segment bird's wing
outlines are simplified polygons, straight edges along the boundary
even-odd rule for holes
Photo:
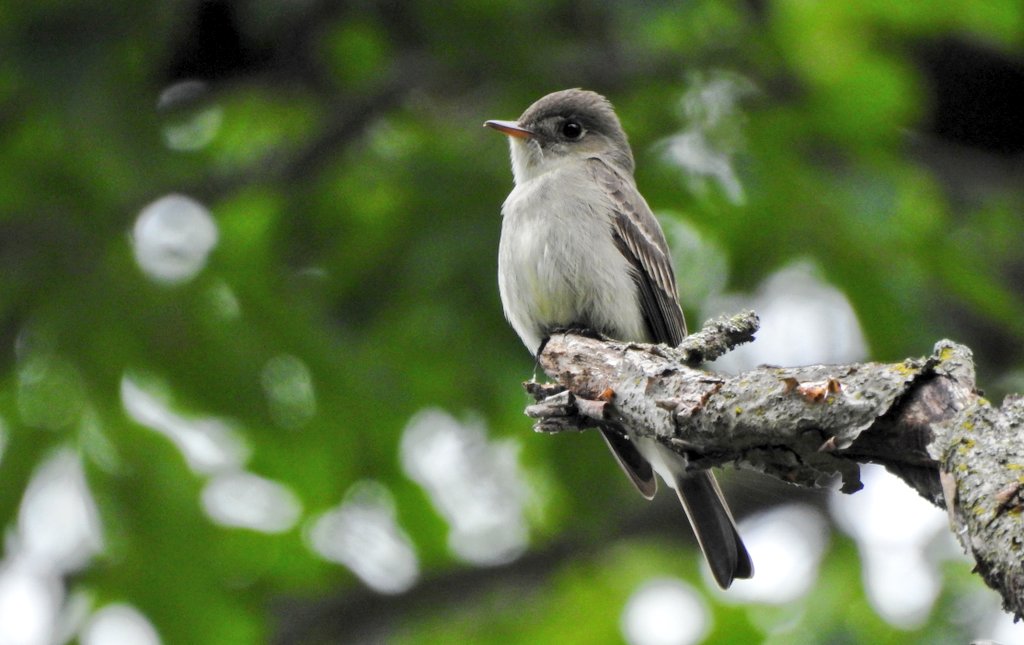
[[[678,345],[686,335],[685,319],[678,303],[675,279],[667,244],[660,226],[633,182],[599,159],[590,159],[589,164],[594,178],[604,189],[613,209],[612,232],[618,249],[630,263],[650,341]],[[675,474],[675,488],[717,582],[726,589],[735,578],[750,578],[753,573],[752,564],[718,484],[710,471],[687,473],[681,471]],[[630,442],[625,453],[638,452]],[[616,452],[621,465],[625,458]]]
[[[602,160],[593,157],[588,162],[591,173],[597,183],[604,189],[613,209],[612,233],[618,249],[631,264],[633,278],[637,286],[640,304],[651,342],[678,345],[687,334],[685,319],[678,301],[675,279],[667,243],[661,228],[649,207],[632,182]]]
[[[613,209],[612,235],[621,253],[629,260],[648,332],[648,339],[621,339],[626,340],[645,340],[653,342],[670,342],[675,346],[686,335],[685,322],[675,296],[674,278],[666,242],[658,224],[650,210],[631,182],[622,178],[612,167],[595,158],[588,161],[588,167],[594,180],[605,191]],[[653,497],[657,488],[657,482],[651,467],[628,436],[605,430],[603,436],[617,461],[639,492],[648,499]]]

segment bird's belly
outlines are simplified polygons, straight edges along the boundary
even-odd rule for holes
[[[521,295],[529,316],[545,326],[563,326],[578,322],[586,305],[581,298],[580,281],[584,279],[580,274],[588,269],[568,252],[565,246],[567,241],[559,239],[557,231],[546,235],[531,235],[529,240],[525,240],[523,252],[515,256],[519,258],[515,270],[521,277],[519,287],[524,291]]]
[[[562,212],[544,212],[542,217],[506,217],[503,226],[499,262],[499,285],[506,316],[527,347],[534,353],[549,332],[560,327],[579,326],[589,328],[622,340],[645,340],[646,333],[629,264],[613,243],[610,224],[588,211],[568,209]]]
[[[542,225],[525,227],[511,235],[503,235],[501,251],[499,255],[499,269],[501,293],[505,312],[513,327],[531,351],[536,351],[547,332],[554,328],[584,323],[577,319],[582,308],[578,288],[573,277],[580,269],[565,250],[565,241],[557,230]]]

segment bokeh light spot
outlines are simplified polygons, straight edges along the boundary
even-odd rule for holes
[[[801,505],[785,505],[750,516],[739,523],[739,530],[755,564],[754,578],[735,581],[729,591],[721,594],[722,599],[731,603],[756,602],[770,604],[784,604],[799,598],[812,589],[816,581],[818,569],[828,543],[828,525],[824,517],[812,507]],[[706,570],[706,578],[712,588],[710,572]]]
[[[133,606],[122,603],[111,603],[101,608],[92,615],[82,631],[81,638],[82,645],[159,645],[161,641],[156,630],[147,618]]]
[[[714,182],[726,197],[734,204],[743,204],[745,200],[744,189],[734,166],[734,158],[744,141],[742,129],[746,121],[740,109],[741,100],[755,91],[754,84],[747,78],[736,73],[718,72],[691,74],[680,105],[688,125],[685,130],[667,139],[664,154],[668,161],[682,169],[691,192],[700,195],[708,192],[710,182]]]
[[[267,533],[282,533],[292,528],[300,516],[301,504],[293,492],[280,483],[243,471],[216,474],[206,485],[201,494],[204,511],[217,523],[231,527],[246,528]]]
[[[216,245],[218,238],[218,228],[208,209],[192,198],[177,194],[171,194],[152,202],[143,209],[136,220],[132,233],[132,242],[135,259],[144,274],[156,282],[170,285],[184,283],[192,279],[204,268],[209,254]]]
[[[838,363],[862,360],[867,354],[866,342],[853,307],[842,292],[822,280],[813,264],[806,262],[796,262],[770,275],[759,287],[754,296],[721,296],[710,301],[707,306],[709,317],[722,314],[733,314],[744,309],[753,309],[759,316],[761,323],[756,342],[739,347],[712,363],[715,370],[733,373],[765,364],[794,366],[821,363]]]
[[[154,393],[142,387],[129,376],[124,376],[121,383],[121,394],[122,404],[130,417],[140,424],[166,436],[179,449],[194,472],[205,474],[236,469],[247,461],[251,450],[245,439],[222,420],[215,418],[187,418],[172,411],[167,403]]]
[[[218,319],[224,321],[228,321],[236,319],[241,315],[241,304],[233,289],[226,283],[221,280],[212,285],[207,294],[208,299],[213,315]]]
[[[36,645],[53,642],[59,606],[63,596],[58,578],[37,572],[28,562],[6,558],[0,566],[0,643],[7,645]]]
[[[419,575],[419,562],[410,538],[397,523],[394,501],[388,489],[378,482],[366,480],[352,485],[339,506],[320,515],[310,523],[306,537],[311,549],[327,560],[343,564],[359,577],[365,584],[379,593],[394,594],[404,592],[414,585]]]
[[[506,563],[518,557],[528,546],[529,534],[524,508],[527,502],[528,490],[518,463],[518,445],[513,441],[489,442],[482,424],[462,423],[442,410],[426,409],[416,414],[405,428],[401,444],[401,458],[406,474],[424,488],[436,509],[450,523],[449,545],[455,555],[469,562],[486,565]]]
[[[711,628],[711,615],[699,592],[681,580],[670,578],[658,578],[647,581],[631,595],[622,613],[621,628],[626,641],[632,645],[688,645],[700,642]]]
[[[167,147],[177,151],[195,151],[206,147],[215,137],[223,124],[224,112],[222,108],[211,101],[209,87],[206,83],[198,80],[186,80],[171,85],[161,92],[157,104],[157,109],[163,119],[162,133]]]
[[[38,466],[25,492],[18,516],[18,536],[21,553],[42,568],[62,573],[78,570],[85,566],[93,556],[101,551],[102,544],[99,514],[88,488],[80,459],[71,449],[61,449]]]
[[[300,427],[306,423],[316,414],[316,399],[312,376],[309,369],[302,360],[292,355],[285,354],[276,356],[268,360],[262,369],[261,382],[267,401],[270,413],[276,424],[284,428],[293,429]]]
[[[952,542],[954,537],[947,531],[948,521],[944,512],[928,503],[902,481],[880,466],[864,464],[861,468],[861,478],[865,488],[852,495],[836,495],[831,498],[830,510],[838,525],[857,542],[862,561],[864,581],[869,600],[877,612],[892,625],[906,629],[917,628],[926,620],[941,589],[941,579],[937,563],[926,557],[929,546],[937,540]],[[955,553],[959,547],[946,549],[946,553]]]

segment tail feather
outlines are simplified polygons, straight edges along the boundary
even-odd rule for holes
[[[728,588],[735,578],[750,578],[753,574],[753,564],[736,528],[735,523],[713,474],[706,472],[681,474],[676,477],[676,491],[692,526],[700,547],[716,581],[723,589]]]
[[[610,430],[602,429],[601,434],[620,467],[644,498],[649,500],[653,498],[657,490],[657,481],[650,463],[642,456],[633,442],[623,435]]]

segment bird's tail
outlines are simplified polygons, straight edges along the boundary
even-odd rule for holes
[[[735,578],[750,578],[753,574],[753,563],[736,528],[735,523],[712,472],[704,471],[676,475],[676,491],[690,522],[702,551],[719,586],[724,589],[729,587]]]

